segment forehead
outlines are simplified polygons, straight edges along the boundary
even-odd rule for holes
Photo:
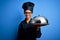
[[[32,12],[29,10],[25,10],[25,12]]]

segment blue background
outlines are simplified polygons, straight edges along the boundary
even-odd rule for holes
[[[59,13],[60,9],[60,1],[58,0],[0,0],[0,40],[16,40],[17,38],[17,32],[19,23],[25,18],[24,13],[22,8],[22,4],[25,2],[30,1],[34,3],[35,3],[34,11],[32,17],[36,16],[40,14],[41,16],[45,16],[48,20],[49,21],[49,25],[42,27],[41,28],[42,35],[41,38],[37,38],[37,40],[60,40],[60,11]]]

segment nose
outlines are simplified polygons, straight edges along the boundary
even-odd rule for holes
[[[26,14],[27,17],[29,14]]]

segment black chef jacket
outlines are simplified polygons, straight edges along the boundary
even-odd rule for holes
[[[26,20],[24,20],[19,24],[18,33],[18,38],[16,39],[21,40],[36,40],[36,38],[40,38],[41,36],[41,29],[40,27],[38,32],[37,29],[34,25],[31,24],[31,19],[28,24],[27,22],[26,24]]]

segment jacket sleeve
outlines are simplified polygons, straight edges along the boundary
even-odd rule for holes
[[[22,40],[22,34],[23,36],[22,31],[22,24],[20,22],[18,29],[18,33],[17,40]]]
[[[41,32],[41,28],[40,27],[38,31],[36,31],[36,38],[40,38],[42,34]]]

